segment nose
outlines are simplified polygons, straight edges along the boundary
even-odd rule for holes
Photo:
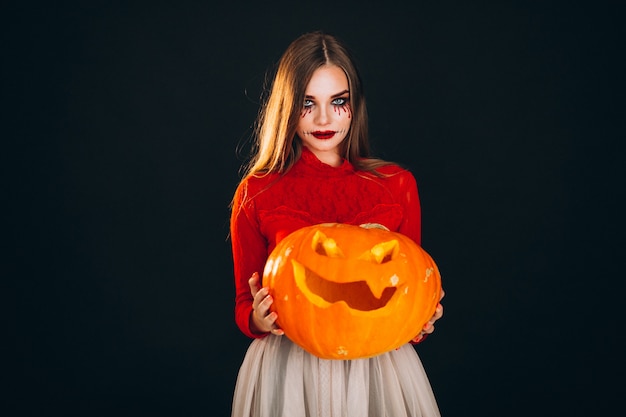
[[[326,125],[330,123],[331,117],[329,113],[331,110],[326,106],[319,106],[317,113],[316,111],[315,123],[319,125]]]

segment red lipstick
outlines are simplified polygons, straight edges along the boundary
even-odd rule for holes
[[[316,138],[319,139],[330,139],[335,135],[335,131],[315,131],[313,132],[310,133]]]

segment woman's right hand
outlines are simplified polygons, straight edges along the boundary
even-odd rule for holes
[[[272,298],[267,287],[261,287],[259,274],[256,271],[248,281],[253,299],[253,309],[251,315],[250,325],[253,332],[258,333],[265,333],[270,332],[275,335],[283,335],[284,331],[277,326],[276,321],[278,317],[277,312],[270,312],[270,307],[273,302]]]
[[[430,320],[425,324],[422,330],[416,337],[411,340],[412,343],[420,343],[428,335],[433,333],[434,329],[434,323],[443,316],[443,305],[439,302],[437,306],[434,314]],[[442,287],[440,294],[440,301],[442,300],[445,294],[445,293]]]

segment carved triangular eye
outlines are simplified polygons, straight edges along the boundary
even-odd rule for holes
[[[399,242],[395,240],[388,241],[379,243],[374,246],[368,251],[362,254],[359,259],[367,260],[378,264],[382,264],[390,261],[394,259],[397,255],[399,251]]]
[[[344,257],[343,253],[336,243],[334,239],[328,237],[323,233],[318,230],[313,237],[312,242],[312,249],[319,254],[330,257],[335,258],[342,258]]]

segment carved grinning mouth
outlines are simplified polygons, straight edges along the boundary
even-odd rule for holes
[[[386,287],[382,292],[380,297],[376,297],[371,290],[367,282],[363,280],[343,283],[333,282],[325,279],[293,259],[292,262],[295,278],[298,286],[305,286],[308,290],[307,292],[311,293],[330,304],[342,301],[346,303],[351,309],[363,311],[372,311],[385,307],[396,291],[397,287]]]

